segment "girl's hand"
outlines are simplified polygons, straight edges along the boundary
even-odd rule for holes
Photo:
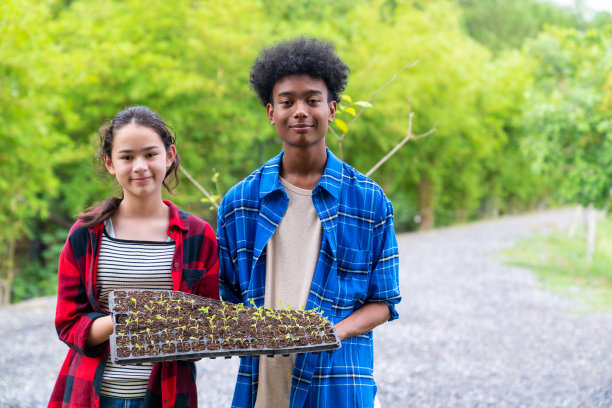
[[[113,321],[111,315],[107,316],[101,317],[93,321],[88,333],[86,344],[89,346],[95,346],[107,341],[109,337],[113,331]]]

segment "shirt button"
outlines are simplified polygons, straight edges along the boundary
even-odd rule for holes
[[[174,268],[178,268],[179,266],[179,264],[178,263],[174,263]]]

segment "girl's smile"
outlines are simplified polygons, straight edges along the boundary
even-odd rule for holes
[[[116,132],[112,149],[111,157],[105,156],[105,165],[109,172],[115,176],[118,182],[122,186],[125,199],[136,198],[152,198],[156,200],[161,200],[161,188],[168,169],[173,163],[176,153],[173,145],[167,152],[160,136],[151,128],[134,124],[128,124]]]

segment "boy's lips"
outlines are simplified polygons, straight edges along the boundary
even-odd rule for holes
[[[294,129],[299,130],[307,129],[313,127],[311,124],[304,124],[300,123],[298,124],[290,125],[290,128]]]

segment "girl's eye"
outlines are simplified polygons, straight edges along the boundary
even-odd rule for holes
[[[130,160],[134,157],[127,155],[120,158],[122,160]]]
[[[156,153],[150,152],[152,153],[147,153],[146,157],[153,157],[157,155]]]

